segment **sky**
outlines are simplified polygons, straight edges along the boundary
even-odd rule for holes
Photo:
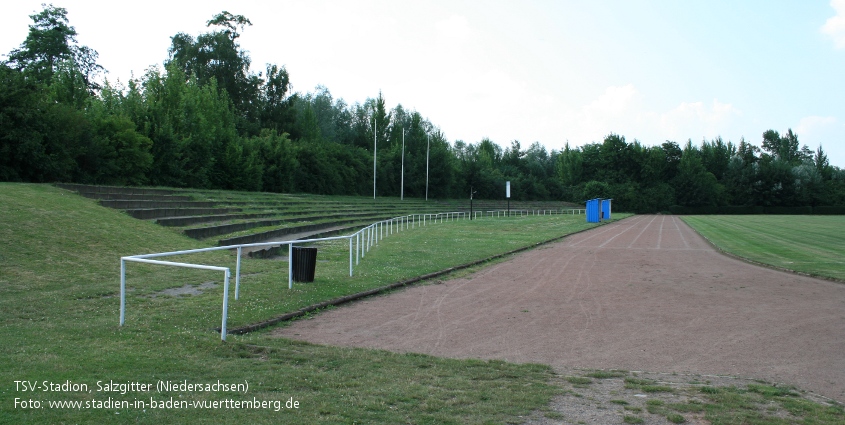
[[[244,30],[239,42],[252,58],[253,71],[262,71],[267,63],[286,66],[295,92],[313,92],[318,85],[326,86],[335,98],[353,104],[383,94],[389,108],[399,104],[426,117],[450,139],[474,143],[487,138],[506,148],[516,139],[524,148],[537,140],[549,150],[601,141],[612,132],[647,145],[691,140],[695,144],[718,137],[737,145],[742,138],[760,147],[764,130],[795,131],[801,144],[824,149],[832,164],[845,169],[845,0],[674,0],[558,1],[364,0],[190,1],[100,2],[76,0],[56,0],[53,5],[66,8],[79,43],[98,51],[109,80],[123,82],[166,60],[170,37],[180,32],[195,36],[207,30],[204,23],[223,10],[245,16],[254,24]],[[0,30],[0,52],[7,53],[25,41],[32,14],[41,10],[42,0],[20,0],[4,3]]]

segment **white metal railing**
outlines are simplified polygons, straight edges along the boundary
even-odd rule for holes
[[[235,278],[235,300],[239,299],[241,259],[244,248],[284,246],[288,245],[288,263],[289,290],[293,286],[293,244],[298,244],[348,239],[349,243],[349,276],[353,276],[353,264],[358,265],[369,250],[385,237],[401,231],[434,224],[470,218],[470,213],[463,211],[455,212],[411,214],[392,218],[376,222],[350,235],[344,236],[244,244],[128,256],[120,258],[120,326],[125,324],[125,288],[126,262],[132,262],[218,271],[224,272],[224,287],[221,332],[221,340],[226,340],[226,328],[228,309],[229,282],[231,275],[229,267],[155,260],[150,259],[155,258],[223,250],[237,250]],[[565,214],[582,214],[584,209],[562,210],[510,210],[476,211],[472,214],[474,218],[505,217],[509,214],[515,216]]]

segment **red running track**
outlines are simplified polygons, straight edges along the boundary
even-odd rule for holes
[[[563,241],[520,254],[465,278],[410,288],[326,312],[311,320],[298,321],[275,331],[275,335],[323,344],[374,348],[458,358],[476,358],[541,363],[559,367],[616,369],[740,376],[790,384],[845,402],[845,285],[755,266],[718,253],[679,218],[671,216],[636,216],[569,237]]]

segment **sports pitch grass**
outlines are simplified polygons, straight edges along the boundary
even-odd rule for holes
[[[226,344],[211,329],[220,325],[222,288],[220,273],[136,264],[127,265],[127,325],[118,327],[119,257],[128,255],[195,248],[203,244],[173,231],[100,206],[95,202],[46,185],[0,184],[0,237],[4,242],[0,264],[0,423],[196,423],[507,423],[545,405],[558,389],[548,383],[553,373],[548,366],[510,364],[498,361],[453,360],[421,355],[319,346],[265,337],[262,333],[229,337]],[[244,259],[241,301],[230,300],[230,327],[251,323],[327,299],[457,265],[589,227],[581,217],[558,216],[439,224],[387,238],[369,252],[349,279],[345,244],[325,244],[318,255],[317,281],[287,290],[286,262]],[[100,391],[104,384],[155,383],[160,380],[178,383],[249,383],[248,392],[138,391],[117,386],[118,391]],[[215,252],[179,259],[235,268],[235,257],[229,253]],[[194,296],[164,296],[158,291],[213,281],[219,285]],[[152,402],[224,402],[216,408],[151,408]],[[264,408],[233,408],[229,401],[281,401]],[[83,402],[83,408],[51,407],[49,402]],[[298,401],[298,409],[285,409],[287,401]],[[57,383],[59,391],[42,391]],[[113,406],[127,401],[131,407]]]
[[[845,257],[842,252],[845,245],[845,216],[822,216],[754,215],[737,215],[735,216],[687,216],[681,218],[688,224],[722,250],[747,259],[785,269],[793,270],[814,276],[831,278],[845,282]]]

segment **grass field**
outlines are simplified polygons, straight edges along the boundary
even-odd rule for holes
[[[735,216],[688,216],[681,218],[717,246],[723,250],[738,256],[762,263],[813,275],[845,281],[845,216],[827,216],[737,215]]]
[[[545,405],[559,389],[549,384],[550,367],[512,364],[496,361],[455,360],[380,351],[327,347],[270,338],[261,333],[230,337],[224,344],[211,329],[220,325],[222,286],[188,297],[153,296],[162,289],[222,281],[220,273],[137,264],[127,266],[127,325],[118,327],[119,258],[126,255],[195,248],[203,244],[170,230],[99,206],[95,202],[43,185],[0,184],[0,237],[4,241],[0,261],[0,423],[188,423],[507,423]],[[268,260],[244,260],[241,301],[230,300],[230,328],[264,319],[320,301],[442,269],[589,227],[581,216],[444,223],[386,238],[370,251],[349,279],[345,244],[321,245],[316,282],[287,289],[287,263]],[[161,381],[204,383],[249,383],[248,392],[137,391],[120,385]],[[235,259],[230,253],[218,252],[173,259],[234,267]],[[178,402],[229,401],[229,408],[151,408],[152,402]],[[232,401],[279,401],[264,408],[232,408]],[[56,408],[48,403],[62,401],[89,403],[85,408]],[[112,381],[118,391],[99,391]],[[60,385],[88,385],[68,391]],[[285,409],[287,403],[297,401],[299,408]],[[60,391],[42,391],[52,384]]]

